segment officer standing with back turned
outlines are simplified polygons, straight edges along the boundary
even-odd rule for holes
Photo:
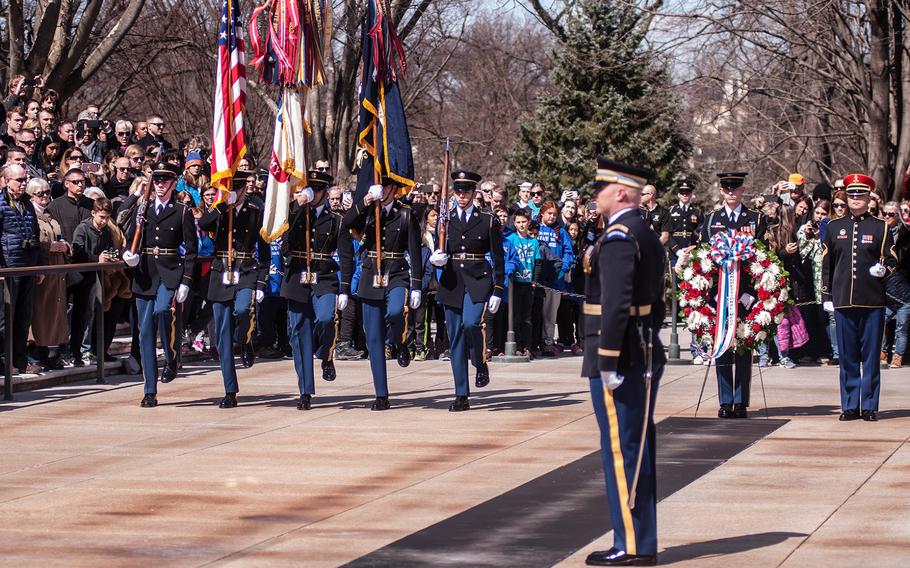
[[[451,364],[455,380],[456,398],[448,410],[455,412],[469,410],[468,398],[470,393],[468,375],[468,361],[476,368],[475,385],[480,388],[489,384],[489,370],[487,365],[484,315],[486,310],[495,313],[500,305],[504,281],[504,252],[501,238],[502,232],[498,218],[490,213],[478,211],[474,204],[474,199],[481,176],[469,171],[457,171],[452,174],[456,206],[451,210],[446,233],[446,241],[429,258],[430,263],[443,269],[437,293],[437,301],[445,306],[445,319],[450,342]],[[485,256],[490,253],[492,266]]]
[[[663,291],[666,257],[659,239],[640,213],[641,192],[652,172],[599,157],[593,189],[598,212],[605,220],[606,228],[582,261],[586,275],[584,312],[586,335],[582,375],[589,378],[593,404],[599,427],[607,494],[614,535],[614,546],[610,550],[593,552],[586,559],[588,566],[646,566],[655,564],[657,551],[655,434],[653,414],[658,386],[666,360],[658,334],[664,314]]]

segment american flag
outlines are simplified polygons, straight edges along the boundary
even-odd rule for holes
[[[238,0],[224,0],[222,7],[218,43],[218,61],[215,86],[211,171],[211,183],[220,190],[216,201],[222,201],[222,192],[230,191],[232,179],[239,161],[247,151],[244,132],[244,115],[246,102],[245,53]]]

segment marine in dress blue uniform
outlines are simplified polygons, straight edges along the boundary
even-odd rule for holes
[[[167,163],[158,163],[153,170],[151,178],[154,191],[150,193],[149,202],[136,207],[126,235],[126,242],[131,243],[135,235],[138,215],[144,216],[137,252],[126,251],[123,256],[126,263],[134,268],[132,290],[136,301],[140,342],[140,355],[144,380],[144,397],[140,403],[142,407],[157,407],[157,371],[156,339],[159,335],[164,352],[165,364],[161,379],[164,384],[172,381],[177,376],[177,353],[175,349],[175,301],[181,303],[186,300],[192,283],[197,250],[197,241],[194,219],[188,208],[174,198],[174,188],[179,172],[178,167]]]
[[[356,201],[343,218],[342,229],[363,235],[360,248],[361,270],[356,294],[361,300],[364,331],[376,397],[370,409],[380,411],[390,408],[386,364],[384,349],[387,340],[398,349],[398,364],[403,367],[410,365],[410,352],[406,344],[406,321],[408,308],[416,309],[420,303],[423,268],[420,244],[421,240],[418,220],[411,208],[395,199],[401,184],[390,178],[383,178],[383,184],[371,186],[364,199]],[[382,253],[381,266],[378,265],[374,201],[380,201],[379,239]]]
[[[310,410],[312,397],[315,393],[313,340],[319,345],[315,357],[321,360],[323,380],[332,381],[336,378],[333,356],[338,322],[338,309],[342,311],[347,304],[354,269],[353,258],[353,243],[348,232],[341,229],[342,216],[330,209],[326,197],[328,188],[333,182],[332,175],[312,169],[308,174],[308,187],[302,190],[291,204],[289,228],[283,242],[284,274],[280,293],[288,302],[288,333],[297,374],[300,397],[297,408],[301,410]]]
[[[480,175],[466,171],[455,171],[452,176],[457,205],[451,210],[447,226],[446,243],[431,255],[430,263],[442,267],[436,301],[444,305],[446,326],[450,343],[451,364],[455,382],[456,399],[450,406],[449,411],[469,410],[469,398],[468,361],[476,368],[475,386],[481,388],[489,383],[489,370],[486,360],[485,313],[487,309],[494,314],[499,308],[504,287],[504,251],[502,243],[502,231],[498,218],[491,213],[478,211],[473,202]],[[487,260],[488,253],[493,263]]]
[[[724,203],[721,209],[706,215],[699,239],[706,244],[714,234],[732,229],[751,235],[758,241],[765,242],[767,230],[767,219],[759,212],[748,209],[742,201],[745,179],[748,174],[744,172],[717,173]],[[750,351],[740,353],[729,350],[715,360],[720,406],[717,417],[724,418],[746,418],[750,399],[752,355]],[[750,280],[741,274],[740,280],[742,288],[739,309],[739,314],[745,314],[757,296],[755,290],[748,289],[744,284]],[[741,270],[746,271],[745,263]]]
[[[594,190],[599,212],[606,217],[606,228],[582,260],[586,275],[584,312],[585,322],[585,345],[582,375],[589,378],[593,404],[599,427],[607,494],[614,535],[614,546],[610,550],[594,552],[587,557],[588,565],[652,565],[656,562],[657,540],[656,509],[656,455],[653,413],[658,386],[666,360],[658,335],[664,313],[663,288],[666,259],[663,246],[639,210],[641,190],[651,173],[646,170],[599,158]]]
[[[897,267],[898,260],[891,233],[885,221],[868,214],[868,207],[871,192],[876,187],[873,178],[860,174],[851,174],[844,178],[849,214],[828,222],[823,247],[821,291],[824,309],[834,313],[840,363],[841,421],[860,419],[876,422],[880,393],[880,371],[879,354],[885,323],[886,296],[884,278]]]
[[[246,178],[256,173],[238,171],[233,180],[234,191],[229,193],[226,199],[212,206],[199,220],[199,229],[212,232],[215,249],[207,298],[212,303],[217,347],[225,392],[225,396],[219,404],[221,408],[237,407],[237,394],[239,390],[234,359],[234,344],[239,344],[244,367],[254,365],[255,357],[252,341],[255,322],[255,304],[263,299],[270,262],[270,248],[260,235],[264,210],[262,202],[254,196],[246,195]],[[230,234],[231,247],[227,246]]]

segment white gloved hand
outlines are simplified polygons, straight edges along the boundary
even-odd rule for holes
[[[227,199],[227,203],[228,205],[232,205],[237,202],[238,198],[237,192],[235,191],[229,191]]]
[[[429,258],[429,262],[435,266],[442,267],[446,265],[448,261],[448,256],[443,250],[439,249],[431,254]]]
[[[421,300],[421,290],[412,290],[410,293],[410,298],[409,305],[410,309],[416,309],[420,306]]]
[[[336,299],[336,306],[339,311],[343,311],[346,307],[348,303],[349,298],[347,294],[339,294]]]
[[[313,190],[309,187],[305,187],[296,194],[296,200],[298,205],[302,206],[313,201],[314,197]]]
[[[491,314],[495,314],[498,310],[501,304],[501,298],[494,295],[489,298],[488,304],[488,309]]]
[[[126,265],[130,267],[134,267],[138,265],[140,259],[139,255],[128,250],[124,252],[122,258]]]
[[[827,301],[823,303],[823,308],[825,312],[832,313],[834,312],[834,307],[833,302],[829,301]]]
[[[755,300],[755,297],[749,294],[745,293],[740,296],[739,300],[744,306],[746,310],[750,309]]]
[[[601,371],[600,373],[603,385],[604,388],[608,390],[614,390],[620,386],[624,382],[624,377],[620,375],[616,372],[610,371],[611,372]]]
[[[256,290],[255,295],[255,300],[257,304],[262,302],[265,296],[265,294],[263,290]]]
[[[874,264],[869,270],[869,274],[877,278],[883,278],[886,274],[886,267],[879,263]]]
[[[370,204],[371,202],[380,200],[382,198],[383,190],[383,185],[371,185],[364,199],[365,204]]]
[[[176,303],[184,303],[188,297],[189,291],[189,287],[185,284],[181,284],[178,288],[176,292]]]

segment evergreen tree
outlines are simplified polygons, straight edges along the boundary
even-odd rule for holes
[[[573,5],[554,55],[553,92],[541,98],[535,114],[522,120],[518,139],[509,160],[517,174],[542,182],[552,194],[569,185],[584,187],[591,181],[597,154],[655,170],[657,187],[663,192],[680,173],[691,150],[691,144],[680,132],[679,103],[670,91],[670,79],[666,70],[644,43],[650,20],[647,14],[622,0],[579,0]]]

